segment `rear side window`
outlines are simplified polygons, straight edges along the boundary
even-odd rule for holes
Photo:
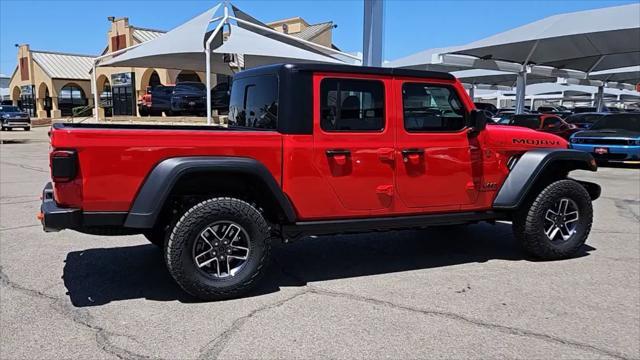
[[[229,126],[247,127],[265,129],[276,129],[277,125],[278,107],[278,81],[275,75],[263,75],[259,76],[247,77],[234,80],[232,87],[230,99],[228,121]]]
[[[510,125],[525,127],[532,129],[538,129],[540,124],[540,120],[538,116],[536,115],[528,115],[520,116],[522,115],[517,115],[512,118]]]
[[[430,85],[422,83],[404,83],[402,88],[404,124],[405,129],[410,132],[441,131],[457,131],[465,128],[465,111],[456,92],[452,88],[445,86]]]
[[[380,131],[384,129],[384,84],[380,81],[372,80],[340,79],[326,78],[321,81],[320,89],[321,95],[321,115],[320,126],[325,131]]]

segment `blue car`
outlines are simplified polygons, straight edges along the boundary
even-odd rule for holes
[[[587,130],[574,133],[570,139],[570,144],[571,148],[591,153],[597,161],[636,161],[640,160],[640,113],[615,113],[604,115]]]

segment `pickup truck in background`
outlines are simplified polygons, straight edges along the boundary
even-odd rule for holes
[[[568,178],[569,171],[578,169],[596,171],[596,163],[589,153],[568,149],[567,141],[555,135],[519,127],[494,125],[487,127],[484,112],[477,111],[458,79],[447,73],[396,69],[310,64],[282,64],[256,68],[235,74],[230,99],[228,127],[57,123],[51,128],[51,181],[44,189],[40,216],[45,232],[69,229],[89,234],[110,235],[143,234],[162,249],[166,265],[173,278],[185,291],[202,299],[220,299],[240,296],[254,286],[268,265],[272,241],[287,242],[313,235],[376,231],[511,220],[515,236],[527,252],[542,259],[571,258],[586,241],[592,222],[592,201],[600,195],[599,185]]]
[[[146,93],[142,97],[140,103],[140,115],[145,116],[149,115],[156,116],[161,116],[163,112],[167,116],[186,114],[204,115],[206,112],[206,90],[205,85],[198,82],[182,82],[176,85],[160,85],[149,88]],[[230,87],[228,83],[220,83],[212,88],[212,109],[216,110],[220,113],[227,113],[229,105],[229,95]]]

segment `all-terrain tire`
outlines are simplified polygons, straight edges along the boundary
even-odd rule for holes
[[[576,254],[586,241],[592,225],[593,213],[591,199],[585,188],[575,181],[564,179],[552,183],[547,186],[533,199],[528,202],[513,215],[513,227],[514,235],[526,252],[542,260],[554,260],[568,258]],[[553,208],[562,199],[571,199],[577,207],[578,219],[575,226],[575,230],[568,239],[561,241],[552,241],[545,232],[545,218],[548,210]]]
[[[173,227],[165,245],[165,259],[169,272],[178,284],[188,293],[202,300],[219,300],[237,297],[249,291],[259,280],[263,274],[268,263],[271,249],[271,241],[269,225],[262,215],[255,207],[244,201],[235,198],[221,197],[207,200],[199,203],[189,209],[177,222]],[[212,224],[219,221],[230,221],[242,227],[246,232],[249,238],[249,250],[248,257],[242,268],[232,276],[217,278],[203,271],[196,264],[193,251],[196,240],[202,231]]]

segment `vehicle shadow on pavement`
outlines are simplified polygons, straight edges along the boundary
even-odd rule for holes
[[[459,227],[454,227],[321,237],[306,239],[290,244],[274,244],[273,261],[259,285],[247,297],[262,295],[279,291],[281,287],[302,286],[312,282],[443,267],[471,263],[481,263],[491,260],[532,261],[520,248],[511,234],[511,225],[499,223],[495,225],[482,224]],[[77,307],[98,306],[115,301],[142,298],[158,301],[177,301],[188,303],[199,302],[181,290],[174,282],[166,268],[159,249],[151,244],[125,247],[91,249],[67,254],[63,278],[72,304]],[[576,257],[587,256],[595,248],[585,245]]]

